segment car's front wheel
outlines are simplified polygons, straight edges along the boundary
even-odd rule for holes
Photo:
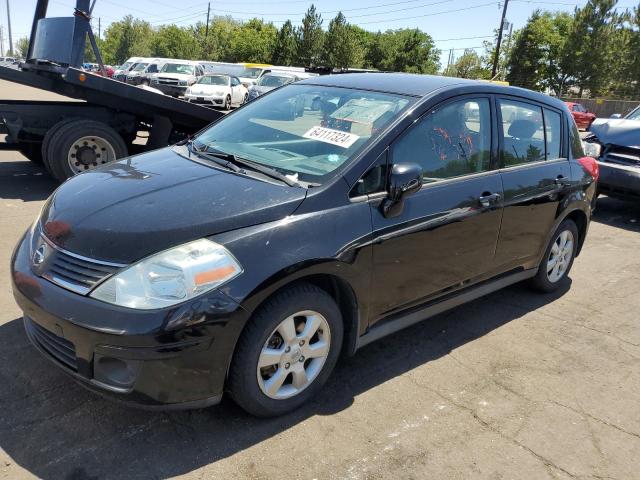
[[[343,325],[341,313],[334,300],[324,290],[305,282],[283,290],[267,301],[252,318],[239,340],[229,373],[228,388],[233,399],[245,410],[253,415],[265,417],[285,414],[295,409],[316,395],[328,378],[335,365],[342,345]]]
[[[573,263],[578,247],[579,233],[575,222],[569,219],[565,219],[558,227],[554,233],[543,258],[536,275],[532,280],[532,285],[537,289],[544,292],[551,292],[557,289],[565,282]]]

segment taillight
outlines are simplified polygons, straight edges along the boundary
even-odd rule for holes
[[[591,157],[583,157],[577,160],[579,164],[593,177],[596,182],[599,178],[599,166],[597,160]]]

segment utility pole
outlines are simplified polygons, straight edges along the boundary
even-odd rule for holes
[[[208,36],[209,27],[210,15],[210,3],[209,1],[208,6],[207,17],[205,31],[205,38],[209,37]]]
[[[98,20],[98,39],[101,39],[101,17],[99,17]]]
[[[500,50],[502,39],[505,19],[509,0],[504,0],[504,4],[502,14],[498,35],[496,49],[493,66],[492,70],[491,79],[494,79],[496,75],[498,67]]]
[[[508,21],[509,25],[509,33],[507,38],[506,49],[507,52],[510,52],[511,44],[513,29],[513,23]],[[503,81],[506,75],[506,65],[503,65],[504,68],[502,69],[503,77]]]
[[[4,40],[3,25],[0,24],[0,56],[4,56]]]
[[[6,0],[7,17],[8,27],[9,50],[9,55],[13,57],[13,48],[12,37],[11,24],[10,11],[9,0]]]

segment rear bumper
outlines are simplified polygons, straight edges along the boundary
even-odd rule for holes
[[[606,195],[640,200],[640,168],[599,161],[600,177],[598,183],[598,192]]]
[[[55,365],[87,388],[115,400],[148,408],[174,409],[203,407],[217,403],[222,396],[226,374],[236,341],[246,318],[243,309],[221,292],[214,292],[208,296],[172,309],[155,310],[146,312],[120,308],[68,291],[33,274],[30,268],[28,233],[14,253],[11,265],[12,282],[14,297],[24,313],[25,330],[32,344]]]

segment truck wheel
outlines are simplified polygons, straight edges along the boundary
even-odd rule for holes
[[[342,345],[343,323],[340,310],[333,299],[323,290],[311,284],[304,283],[292,286],[276,294],[264,304],[248,323],[236,347],[229,374],[227,387],[232,397],[243,409],[251,414],[263,417],[280,415],[288,413],[312,398],[319,392],[334,368]]]
[[[65,119],[53,125],[47,132],[44,137],[41,148],[41,154],[43,161],[44,166],[51,175],[54,176],[52,169],[48,162],[49,148],[52,139],[57,137],[59,129],[72,122],[77,121],[77,119]]]
[[[100,122],[83,120],[69,122],[58,130],[56,137],[52,139],[48,147],[48,153],[47,157],[53,176],[61,182],[70,177],[123,157],[127,156],[128,152],[124,140],[114,129]]]

